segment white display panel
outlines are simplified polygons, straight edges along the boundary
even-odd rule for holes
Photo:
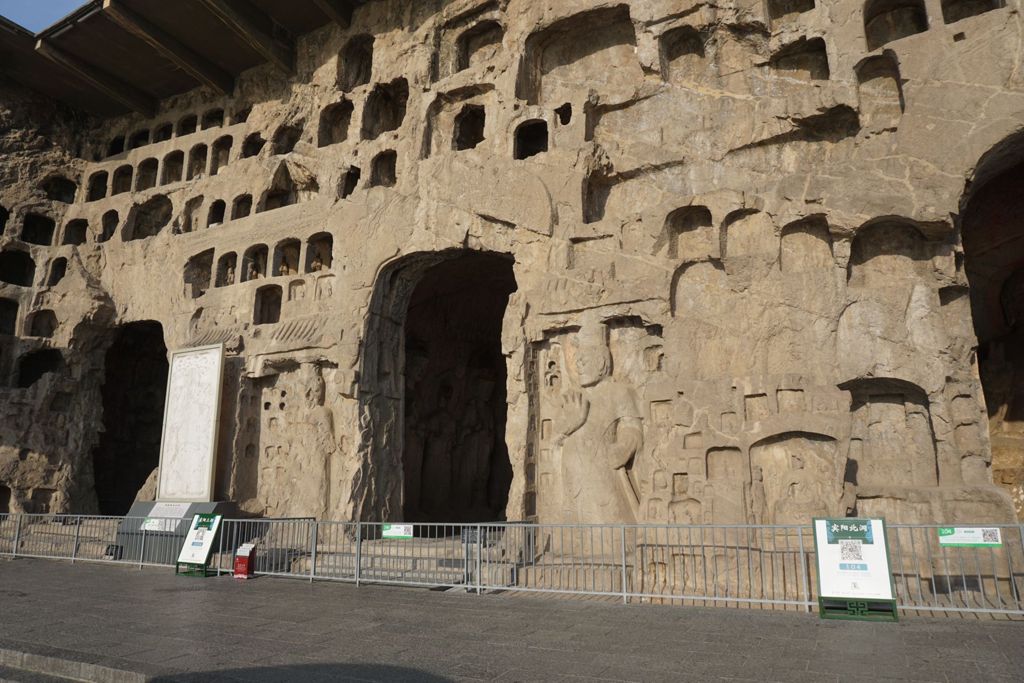
[[[175,351],[171,353],[161,446],[157,501],[209,502],[213,500],[213,491],[221,395],[223,359],[223,344]]]
[[[884,521],[877,519],[846,519],[815,519],[814,524],[820,593],[821,597],[872,600],[894,600]]]

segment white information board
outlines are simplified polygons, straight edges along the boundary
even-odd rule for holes
[[[213,546],[214,540],[222,518],[220,515],[198,514],[194,517],[178,557],[178,564],[206,565]]]
[[[894,599],[892,579],[887,549],[884,521],[879,519],[814,519],[814,526],[820,597],[829,598],[890,601]]]
[[[213,500],[213,492],[221,394],[223,361],[223,344],[173,351],[170,356],[170,367],[165,405],[157,499],[161,501],[209,502]]]

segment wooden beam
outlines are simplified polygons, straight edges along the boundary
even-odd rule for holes
[[[261,55],[289,75],[294,75],[295,53],[293,46],[286,47],[272,36],[272,20],[260,11],[242,0],[201,0],[206,7],[226,26]]]
[[[53,43],[41,39],[36,42],[36,52],[78,77],[100,92],[130,109],[147,117],[154,117],[157,105],[156,99],[100,69],[84,62],[76,57],[56,47]]]
[[[104,0],[103,7],[105,14],[127,31],[149,44],[161,54],[201,83],[206,85],[222,94],[229,94],[234,88],[234,78],[230,74],[200,55],[168,33],[138,13],[124,5],[121,0]]]
[[[353,13],[356,5],[361,3],[351,2],[348,0],[314,0],[314,4],[330,19],[346,29],[350,27]]]

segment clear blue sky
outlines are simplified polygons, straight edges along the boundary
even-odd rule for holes
[[[0,15],[36,33],[49,26],[86,3],[86,0],[0,0]]]

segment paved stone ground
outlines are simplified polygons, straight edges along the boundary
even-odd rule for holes
[[[31,652],[144,673],[159,681],[489,680],[784,681],[1024,681],[1024,622],[910,617],[893,624],[822,621],[808,614],[661,606],[608,604],[516,595],[472,595],[405,588],[365,586],[265,578],[244,582],[227,578],[177,578],[172,571],[21,559],[0,561],[0,648]]]

